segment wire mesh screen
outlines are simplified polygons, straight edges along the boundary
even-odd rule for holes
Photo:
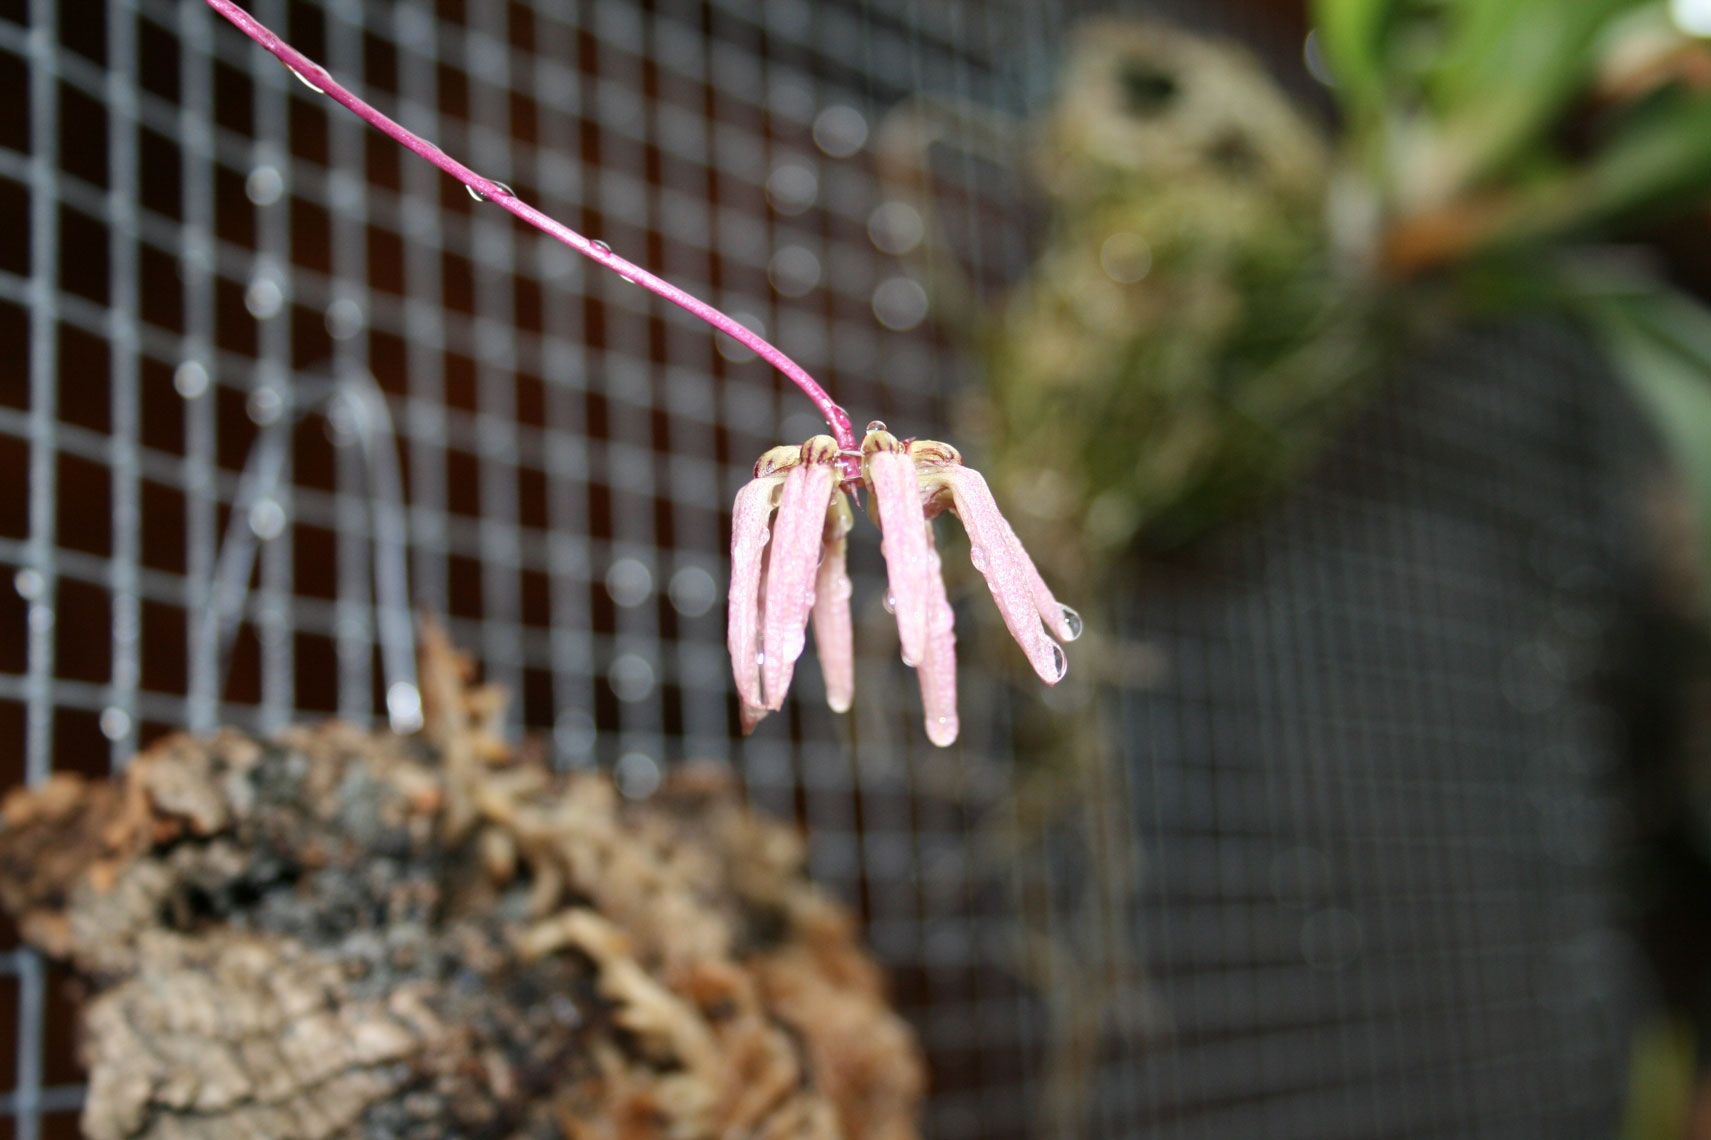
[[[911,681],[885,637],[877,550],[856,548],[857,711],[834,719],[807,669],[785,714],[739,744],[722,634],[729,499],[762,449],[818,431],[814,412],[742,349],[484,205],[305,87],[198,2],[5,0],[0,28],[0,250],[0,468],[0,757],[7,782],[110,769],[168,730],[231,723],[263,731],[330,713],[369,723],[400,712],[396,591],[434,614],[512,695],[512,729],[543,732],[560,764],[609,766],[638,789],[686,758],[730,761],[756,801],[809,829],[814,876],[858,910],[934,1068],[926,1132],[941,1138],[1025,1135],[1066,1071],[1101,1136],[1600,1136],[1613,1126],[1632,974],[1610,920],[1608,804],[1587,791],[1616,748],[1582,679],[1601,630],[1620,615],[1612,439],[1598,377],[1573,343],[1550,331],[1462,342],[1397,389],[1304,489],[1193,567],[1153,573],[1113,600],[1133,665],[1092,705],[1118,743],[1103,789],[1117,875],[1084,876],[1088,845],[1067,840],[1024,876],[990,842],[1010,804],[1012,711],[1005,663],[966,653],[960,676],[968,741],[949,753],[925,747]],[[868,231],[880,197],[863,139],[876,114],[920,86],[1000,103],[1029,85],[1061,19],[1030,4],[568,0],[564,4],[256,0],[254,13],[396,118],[585,233],[763,329],[856,412],[936,435],[964,368]],[[80,1091],[70,986],[29,950],[3,957],[12,1082],[0,1105],[14,1136],[73,1135]],[[1024,217],[1003,190],[969,169],[946,209],[999,274],[1026,256]],[[1090,962],[1116,1000],[1079,1036],[1051,989]],[[387,554],[382,452],[400,459],[407,580]],[[230,638],[219,621],[222,561],[235,543],[256,553]],[[1025,978],[1026,913],[1067,949]],[[386,416],[357,423],[346,393],[374,390]]]
[[[1623,1070],[1644,970],[1613,901],[1623,813],[1617,793],[1622,730],[1603,699],[1611,646],[1633,607],[1634,535],[1615,489],[1629,484],[1635,436],[1600,366],[1560,327],[1473,330],[1435,347],[1296,492],[1203,563],[1162,573],[1131,604],[1125,621],[1154,641],[1168,673],[1124,701],[1121,732],[1146,871],[1137,923],[1150,981],[1173,1024],[1168,1045],[1127,1061],[1109,1083],[1108,1111],[1133,1129],[1164,1115],[1156,1135],[1373,1136],[1615,1136]]]

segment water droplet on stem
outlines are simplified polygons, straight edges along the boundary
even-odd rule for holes
[[[596,239],[592,239],[590,243],[592,246],[601,251],[609,254],[613,253],[612,247],[607,243],[602,240]],[[629,283],[635,283],[634,279],[623,274],[619,273],[620,278]]]
[[[1062,619],[1067,630],[1066,639],[1072,641],[1078,638],[1082,635],[1084,628],[1083,620],[1077,611],[1069,606],[1060,604]]]

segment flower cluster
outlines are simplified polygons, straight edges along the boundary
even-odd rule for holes
[[[1008,628],[1043,681],[1054,685],[1067,671],[1061,640],[1072,640],[1082,632],[1079,615],[1056,600],[997,506],[982,475],[964,465],[956,448],[933,440],[899,440],[877,422],[869,425],[859,453],[861,481],[870,490],[869,510],[880,529],[889,589],[885,604],[896,616],[903,662],[918,669],[928,738],[936,745],[949,746],[958,734],[953,616],[941,574],[931,520],[947,509],[960,518],[970,538],[972,563],[984,576]],[[745,732],[782,704],[812,620],[830,708],[848,710],[855,688],[846,538],[853,526],[852,483],[843,479],[844,453],[831,436],[819,435],[799,446],[774,447],[763,455],[734,503],[728,639]]]
[[[855,686],[845,538],[854,524],[850,498],[862,484],[870,489],[869,509],[880,529],[890,585],[887,603],[897,617],[903,660],[919,670],[928,738],[942,747],[954,741],[958,732],[952,614],[939,571],[931,520],[947,508],[961,518],[971,540],[973,564],[984,574],[1008,627],[1043,680],[1055,685],[1067,666],[1059,638],[1072,641],[1082,630],[1078,614],[1058,604],[997,507],[982,476],[963,466],[956,448],[935,441],[895,439],[878,421],[870,425],[858,451],[849,414],[800,366],[743,324],[538,210],[505,184],[479,174],[367,103],[245,11],[235,0],[207,0],[211,7],[289,67],[303,82],[347,108],[406,148],[461,181],[476,201],[493,203],[578,252],[685,310],[751,349],[790,379],[821,410],[833,435],[816,436],[799,447],[777,447],[763,455],[735,504],[728,639],[746,730],[782,704],[812,616],[830,706],[847,711]]]

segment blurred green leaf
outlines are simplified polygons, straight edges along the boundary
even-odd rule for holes
[[[1438,176],[1452,186],[1471,186],[1516,162],[1534,147],[1562,109],[1580,93],[1596,65],[1594,45],[1612,18],[1643,0],[1451,0],[1442,7],[1445,37],[1428,81],[1428,103],[1441,141],[1438,160],[1450,166]]]
[[[1324,57],[1336,84],[1336,92],[1347,114],[1356,119],[1376,118],[1383,113],[1387,81],[1385,71],[1385,36],[1389,15],[1396,0],[1316,0],[1313,9],[1313,22]]]
[[[1711,98],[1683,96],[1660,101],[1623,124],[1618,134],[1589,161],[1574,190],[1563,220],[1564,227],[1580,228],[1670,205],[1711,190]]]
[[[1711,99],[1701,96],[1672,95],[1627,117],[1609,143],[1580,165],[1540,162],[1531,172],[1526,185],[1517,185],[1484,219],[1482,233],[1463,250],[1464,261],[1526,251],[1531,248],[1604,235],[1622,225],[1666,215],[1711,194]]]
[[[1601,337],[1611,361],[1679,465],[1693,495],[1702,565],[1711,567],[1711,312],[1694,300],[1660,287],[1650,291],[1608,292],[1581,296],[1580,305]],[[1702,593],[1701,603],[1711,605],[1711,591]]]
[[[1692,1024],[1679,1016],[1655,1015],[1635,1029],[1631,1046],[1628,1080],[1628,1100],[1620,1133],[1621,1140],[1678,1140],[1687,1135],[1694,1085],[1694,1034]]]

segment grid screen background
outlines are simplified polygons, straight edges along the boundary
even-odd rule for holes
[[[991,855],[1009,803],[1014,702],[1041,698],[971,631],[960,673],[966,739],[948,753],[925,746],[912,682],[885,633],[882,572],[870,530],[854,543],[859,697],[850,719],[829,716],[815,668],[800,669],[790,705],[746,742],[737,737],[722,634],[728,503],[762,449],[818,430],[811,407],[757,361],[732,359],[701,325],[486,206],[293,78],[199,2],[3,0],[0,30],[0,338],[0,565],[0,775],[9,785],[62,769],[101,775],[168,730],[233,723],[260,731],[329,713],[375,723],[384,706],[362,469],[312,415],[293,431],[277,500],[283,528],[264,545],[229,662],[196,621],[269,392],[294,415],[311,376],[372,375],[391,407],[406,487],[410,591],[513,694],[512,729],[540,732],[565,765],[731,762],[755,801],[809,829],[814,876],[857,910],[935,1069],[925,1130],[939,1138],[1036,1135],[1063,1009],[1017,981],[1018,947],[1041,926],[1061,947],[1041,979],[1067,993],[1084,968],[1120,979],[1111,1034],[1082,1064],[1088,1134],[1119,1136],[1610,1136],[1639,970],[1613,919],[1617,812],[1605,789],[1621,736],[1592,686],[1599,649],[1626,618],[1633,556],[1619,499],[1633,436],[1578,341],[1554,328],[1471,331],[1429,351],[1287,500],[1185,564],[1147,570],[1103,607],[1136,657],[1086,705],[1110,733],[1111,895],[1092,898],[1073,817],[1027,869]],[[869,149],[834,158],[814,136],[826,107],[854,107],[870,126],[906,93],[926,87],[1005,107],[1040,89],[1070,13],[1054,5],[886,0],[569,0],[553,3],[256,0],[254,13],[385,111],[558,218],[722,308],[754,318],[861,420],[939,436],[970,369],[929,322],[900,333],[875,321],[874,290],[901,272],[867,233],[880,196]],[[81,1090],[69,979],[8,937],[0,981],[0,1127],[19,1137],[73,1135]],[[1028,221],[1011,188],[953,160],[944,203],[978,275],[1012,277],[1028,256]],[[818,281],[799,298],[777,290],[783,250]],[[956,600],[962,629],[990,603],[968,592]]]

